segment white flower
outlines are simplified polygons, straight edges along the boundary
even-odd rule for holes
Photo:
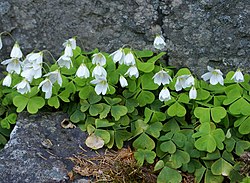
[[[101,53],[95,53],[97,54],[93,54],[92,63],[92,64],[101,65],[99,66],[104,66],[106,64],[106,60],[105,56]]]
[[[72,65],[72,61],[70,57],[63,55],[57,60],[58,65],[61,67],[66,67],[67,69],[71,69],[70,68]]]
[[[45,92],[45,99],[47,99],[51,97],[52,95],[52,88],[53,86],[51,81],[49,81],[51,80],[47,78],[39,84],[38,88],[42,87],[42,91]]]
[[[90,73],[88,69],[84,63],[82,63],[79,67],[76,73],[76,76],[82,78],[88,78],[90,75]]]
[[[35,70],[40,69],[42,68],[43,58],[43,53],[41,52],[37,52],[39,53],[32,53],[28,54],[22,64],[23,70],[30,69],[28,68],[33,68]]]
[[[241,71],[239,70],[241,69],[237,69],[237,70],[231,79],[231,80],[235,79],[233,80],[237,83],[242,82],[244,82],[244,77]]]
[[[0,35],[0,51],[2,49],[3,45],[2,40]]]
[[[92,73],[92,77],[96,77],[94,78],[98,77],[102,77],[106,78],[107,76],[107,72],[106,71],[102,66],[98,65],[93,69]]]
[[[163,70],[162,70],[158,72],[153,76],[154,82],[154,83],[159,85],[160,86],[161,84],[166,85],[164,84],[169,84],[172,79],[169,75],[168,72],[167,72]]]
[[[22,71],[21,76],[25,78],[30,82],[32,82],[33,79],[37,79],[42,77],[42,68],[39,68],[35,70],[34,68],[30,67],[31,68],[26,68],[26,69]]]
[[[128,86],[128,82],[127,82],[126,78],[121,75],[119,79],[119,80],[121,87],[125,87]]]
[[[10,57],[13,58],[22,58],[23,55],[18,43],[16,42],[11,51]]]
[[[49,78],[49,79],[52,83],[53,85],[56,81],[61,87],[62,85],[62,78],[60,73],[59,70],[55,70],[55,71],[50,72],[44,75],[44,76]]]
[[[71,38],[67,40],[63,43],[63,46],[66,47],[68,43],[74,51],[75,48],[76,50],[76,39],[75,38]]]
[[[194,77],[191,75],[180,75],[182,76],[178,76],[176,82],[175,86],[175,90],[178,91],[182,90],[183,87],[183,89],[191,86],[194,85]]]
[[[66,57],[72,57],[73,56],[73,52],[72,48],[70,44],[67,44],[65,48],[64,55]]]
[[[105,95],[106,93],[108,88],[108,84],[106,78],[100,77],[98,78],[97,78],[91,81],[91,84],[96,84],[95,89],[95,91],[99,96],[100,94]]]
[[[159,94],[159,100],[163,102],[163,101],[167,101],[171,99],[171,96],[169,90],[165,87],[164,87]]]
[[[215,69],[209,66],[207,66],[207,68],[209,72],[206,73],[201,76],[202,79],[206,81],[209,80],[210,80],[210,84],[215,85],[218,83],[221,83],[219,84],[224,85],[224,81],[222,76],[223,74],[219,69]]]
[[[11,74],[8,74],[4,79],[2,85],[5,86],[10,87],[12,82]]]
[[[135,65],[135,60],[134,56],[131,51],[125,55],[124,60],[124,64],[128,66],[133,65]]]
[[[25,79],[24,78],[21,82],[14,86],[14,88],[17,88],[17,91],[22,94],[24,94],[30,92],[31,89],[30,86],[29,82]]]
[[[166,44],[163,37],[159,35],[158,34],[155,38],[154,43],[153,44],[156,49],[162,50],[166,45]]]
[[[135,76],[137,79],[139,76],[139,72],[136,66],[134,65],[130,67],[125,74],[126,75],[127,75],[131,78],[133,76]]]
[[[122,48],[120,48],[120,49],[116,51],[111,54],[110,55],[115,63],[118,62],[120,63],[118,64],[123,64],[124,56],[125,56],[124,52]]]
[[[197,91],[195,87],[193,85],[189,92],[189,98],[192,99],[196,99],[197,97]]]
[[[6,65],[7,65],[6,69],[8,73],[10,73],[17,72],[15,73],[20,74],[21,70],[21,63],[18,58],[10,58],[12,59],[8,59],[2,62],[1,63],[1,64]]]

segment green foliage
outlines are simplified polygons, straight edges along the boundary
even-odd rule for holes
[[[90,136],[98,139],[109,148],[116,147],[120,150],[126,141],[132,141],[132,145],[135,150],[134,155],[140,167],[145,163],[156,164],[154,169],[158,174],[157,183],[181,182],[182,178],[180,171],[194,174],[196,182],[222,182],[225,176],[235,183],[234,176],[238,172],[236,160],[244,151],[249,151],[250,145],[249,139],[250,135],[250,94],[249,75],[245,74],[245,81],[241,83],[236,83],[232,80],[233,72],[228,73],[225,80],[225,85],[211,85],[201,80],[195,79],[195,86],[197,90],[197,99],[189,99],[190,86],[179,91],[175,91],[175,85],[179,76],[192,74],[186,67],[178,70],[176,74],[169,68],[161,66],[161,59],[166,53],[162,52],[157,55],[149,50],[133,51],[139,73],[139,78],[126,76],[128,66],[115,64],[107,53],[103,53],[107,61],[104,67],[107,72],[108,92],[104,95],[96,94],[94,85],[89,82],[95,78],[76,78],[76,71],[83,61],[92,73],[94,66],[91,61],[93,54],[98,53],[97,48],[91,52],[86,52],[77,47],[72,58],[73,64],[70,69],[60,68],[63,82],[61,88],[57,83],[53,85],[52,97],[45,99],[42,90],[38,89],[39,79],[31,83],[31,92],[21,95],[12,88],[0,87],[0,146],[6,144],[10,132],[17,118],[17,114],[25,110],[32,114],[36,113],[41,109],[52,110],[62,110],[68,113],[71,121],[77,124],[83,131],[87,131]],[[165,85],[171,93],[171,99],[164,102],[159,101],[159,94],[163,87],[156,84],[152,78],[156,73],[163,69],[174,79],[171,83]],[[120,75],[125,76],[129,85],[122,88],[119,82]],[[59,69],[55,64],[50,67],[50,72]],[[20,80],[19,76],[15,75],[13,80]],[[127,53],[130,49],[125,48],[123,52]]]

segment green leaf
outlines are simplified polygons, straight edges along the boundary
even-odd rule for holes
[[[96,118],[95,123],[96,128],[109,127],[114,125],[116,123],[111,123],[106,119],[97,119]]]
[[[5,119],[9,122],[7,123],[14,124],[16,123],[17,115],[16,113],[13,113],[9,114]]]
[[[147,134],[154,136],[152,137],[158,138],[160,135],[160,131],[161,131],[163,126],[162,123],[158,122],[155,122],[153,123],[147,128],[146,133],[149,133]]]
[[[213,173],[209,170],[207,170],[205,175],[205,179],[204,183],[222,183],[224,178],[222,177],[224,176],[218,175],[213,175]]]
[[[176,116],[181,117],[185,116],[186,112],[186,111],[185,107],[178,102],[176,101],[175,103],[170,106],[167,110],[168,115],[171,116]]]
[[[144,162],[145,159],[149,164],[155,163],[154,162],[154,160],[156,156],[155,152],[154,152],[150,150],[144,149],[146,150],[140,149],[138,149],[134,154],[135,159],[138,161],[139,162],[137,162],[139,166],[142,166]]]
[[[83,113],[84,112],[88,110],[90,106],[90,105],[87,100],[81,100],[80,103],[81,106],[80,109]]]
[[[91,116],[96,116],[102,112],[103,110],[103,105],[101,104],[92,104],[91,106],[90,104],[89,113]]]
[[[190,160],[190,157],[188,153],[180,150],[176,150],[176,152],[175,153],[171,155],[170,159],[172,167],[175,168],[180,168],[183,164],[187,164]]]
[[[164,142],[160,145],[160,149],[164,152],[168,152],[168,153],[172,154],[176,152],[176,146],[171,139],[170,141],[166,141]]]
[[[112,106],[111,109],[111,114],[115,119],[115,121],[118,121],[121,117],[122,116],[126,115],[128,111],[127,108],[127,107],[119,105],[115,105],[117,106]]]
[[[147,134],[143,133],[133,142],[133,147],[137,149],[146,149],[151,150],[155,148],[155,144],[154,142]]]
[[[60,103],[58,97],[56,96],[54,96],[48,99],[48,105],[52,107],[55,107],[57,110],[60,106]]]
[[[129,131],[123,130],[115,130],[115,142],[118,149],[121,149],[123,146],[123,142],[127,140],[131,137],[131,133],[127,132]]]
[[[211,109],[211,114],[213,121],[217,123],[221,121],[221,118],[222,120],[225,116],[226,118],[227,112],[225,109],[225,108],[218,106],[219,107],[215,107]]]
[[[84,121],[86,117],[85,113],[84,113],[79,110],[75,110],[73,113],[73,114],[70,115],[70,119],[73,123],[77,123],[81,121]]]
[[[195,175],[194,173],[195,177],[195,182],[200,183],[206,170],[207,169],[203,166],[200,168],[195,170]]]
[[[41,97],[32,97],[29,101],[27,105],[27,111],[32,114],[34,114],[38,112],[38,110],[42,108],[45,104],[45,100]]]
[[[103,106],[103,110],[101,112],[99,117],[101,118],[99,119],[103,119],[106,118],[109,112],[110,112],[111,106],[110,106],[106,104],[102,103],[101,105]]]
[[[247,118],[247,119],[242,122],[238,130],[241,134],[245,135],[250,134],[250,117]]]
[[[92,86],[88,85],[84,87],[80,90],[79,95],[79,97],[82,99],[88,99],[90,95],[90,94],[94,92],[94,88]]]
[[[210,122],[210,110],[209,108],[197,107],[196,107],[194,111],[194,113],[195,117],[199,118],[200,122],[202,123],[206,122]]]
[[[1,144],[4,145],[7,143],[7,139],[1,134],[0,135],[0,146]]]
[[[13,98],[13,104],[17,107],[16,111],[19,113],[23,111],[27,105],[29,101],[29,98],[26,97],[22,95],[19,95]]]
[[[159,162],[158,160],[154,167],[154,171],[157,171],[163,168],[164,166],[164,161],[163,160],[159,160]]]
[[[107,97],[103,97],[106,102],[110,105],[114,105],[119,103],[123,100],[120,98],[113,98]]]
[[[150,73],[144,74],[140,77],[141,79],[141,81],[142,89],[147,90],[156,90],[159,86],[156,84],[155,84],[153,79],[152,79],[154,75],[152,72]]]
[[[229,111],[234,115],[240,115],[238,114],[246,115],[250,115],[250,106],[249,102],[247,102],[244,98],[240,98],[240,99],[236,101],[229,106]]]
[[[88,100],[90,104],[94,104],[98,102],[102,99],[102,96],[98,95],[94,92],[91,92],[88,98]]]
[[[157,179],[157,183],[177,183],[181,182],[182,178],[181,174],[176,170],[173,169],[166,166],[161,170],[161,171],[158,176]]]
[[[233,168],[233,166],[222,158],[219,159],[213,163],[212,167],[211,165],[211,170],[214,175],[218,175],[229,176],[230,173]]]
[[[70,102],[69,98],[70,96],[70,91],[66,90],[62,91],[58,96],[63,102]]]
[[[240,140],[236,142],[236,148],[235,146],[236,153],[239,157],[240,156],[244,153],[245,149],[246,151],[249,147],[250,149],[250,142],[248,141]]]
[[[140,107],[142,107],[148,104],[150,104],[155,100],[155,96],[152,92],[148,91],[146,91],[142,90],[140,94],[138,95],[137,99]]]
[[[209,98],[210,94],[211,93],[201,88],[200,88],[198,89],[197,90],[197,96],[196,100],[205,100]]]

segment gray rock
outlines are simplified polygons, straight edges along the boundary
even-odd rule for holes
[[[73,36],[78,36],[79,40],[78,43],[86,50],[90,50],[96,47],[104,51],[112,52],[127,43],[134,48],[139,49],[147,48],[152,49],[152,44],[155,34],[162,32],[167,42],[167,47],[165,51],[168,51],[169,57],[165,58],[167,63],[179,67],[188,67],[198,75],[204,73],[207,65],[220,68],[224,71],[238,67],[243,68],[249,72],[250,65],[248,64],[250,57],[250,0],[202,0],[200,1],[190,0],[119,0],[115,1],[111,0],[38,0],[0,0],[0,31],[9,31],[20,43],[25,54],[35,49],[45,49],[49,50],[58,58],[59,54],[62,50],[62,44],[64,40]],[[8,58],[11,47],[13,43],[10,38],[5,37],[4,43],[5,47],[1,52],[0,58]],[[52,60],[48,55],[47,60]]]
[[[10,140],[6,145],[4,149],[0,151],[0,183],[27,183],[34,182],[38,183],[61,182],[69,182],[67,174],[73,167],[73,163],[67,158],[72,157],[72,155],[82,151],[79,147],[80,144],[84,149],[89,149],[85,146],[84,142],[86,138],[86,134],[82,132],[79,128],[71,129],[66,129],[62,128],[60,122],[68,116],[60,111],[55,113],[40,113],[36,115],[30,115],[27,113],[22,113],[20,114],[15,127],[11,134]],[[89,151],[88,155],[93,155],[95,151]]]

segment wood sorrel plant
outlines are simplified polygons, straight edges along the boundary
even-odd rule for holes
[[[10,59],[3,61],[2,64],[7,65],[6,77],[1,81],[2,85],[0,91],[1,102],[0,111],[1,118],[0,137],[0,143],[5,144],[12,124],[15,124],[17,114],[25,110],[33,115],[43,108],[62,110],[68,113],[72,122],[77,123],[80,128],[90,134],[85,143],[90,147],[96,150],[104,145],[108,148],[122,148],[125,141],[131,141],[135,151],[134,155],[140,167],[146,163],[155,164],[155,172],[159,173],[157,182],[161,183],[170,182],[181,182],[182,178],[180,171],[187,172],[195,175],[196,182],[222,182],[225,177],[232,182],[237,182],[244,177],[239,173],[240,165],[236,158],[249,149],[250,117],[250,77],[247,73],[243,76],[240,70],[229,72],[224,80],[220,70],[208,67],[209,72],[201,76],[205,81],[195,78],[187,68],[182,68],[175,73],[173,69],[161,65],[161,59],[167,53],[163,52],[156,54],[149,50],[138,51],[128,48],[121,48],[109,55],[96,49],[90,52],[83,51],[80,47],[76,46],[76,41],[74,37],[64,43],[65,50],[63,54],[54,64],[47,66],[43,61],[45,51],[29,54],[24,58],[17,42],[11,52]],[[164,39],[159,35],[154,43],[155,47],[160,49],[165,46]]]

